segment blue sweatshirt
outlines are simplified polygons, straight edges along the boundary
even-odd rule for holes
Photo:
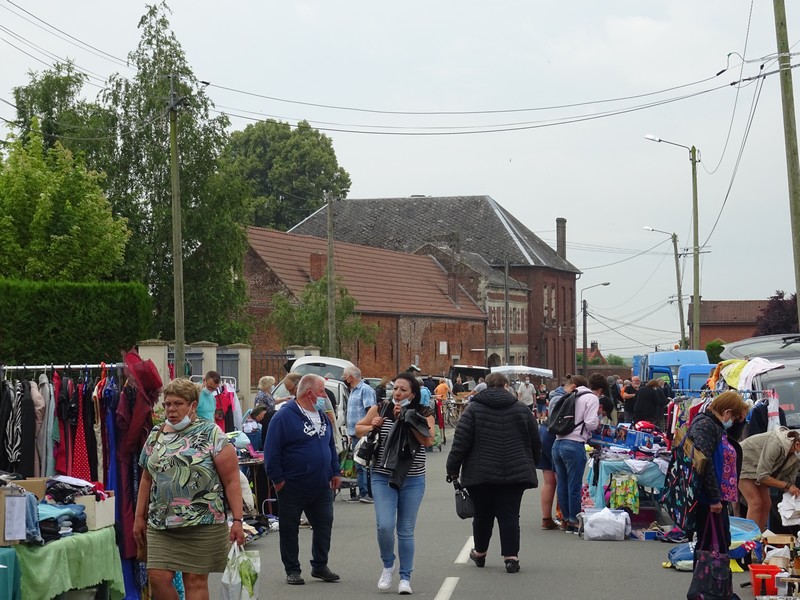
[[[286,402],[282,408],[276,412],[269,424],[265,444],[265,467],[269,478],[276,484],[285,481],[287,485],[304,492],[315,494],[329,487],[332,477],[340,475],[340,467],[330,422],[322,411],[318,411],[325,429],[324,434],[320,435],[314,430],[307,427],[309,420],[295,400]]]

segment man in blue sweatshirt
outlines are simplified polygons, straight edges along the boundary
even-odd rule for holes
[[[287,401],[271,420],[265,444],[266,469],[278,495],[280,524],[279,530],[281,559],[287,574],[287,584],[300,585],[305,583],[301,575],[298,536],[301,513],[305,513],[312,530],[312,547],[311,576],[327,582],[339,581],[340,577],[329,569],[328,563],[333,517],[333,497],[340,484],[340,468],[331,425],[324,413],[326,397],[324,379],[317,375],[309,374],[302,377],[297,387],[294,400]]]

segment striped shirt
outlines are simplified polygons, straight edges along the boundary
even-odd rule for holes
[[[408,477],[425,475],[426,449],[421,443],[407,475]],[[378,450],[377,462],[374,464],[378,465],[382,463],[385,448],[385,444],[394,423],[393,415],[385,417],[380,432],[380,444]],[[373,471],[381,474],[391,475],[393,471],[373,466]]]

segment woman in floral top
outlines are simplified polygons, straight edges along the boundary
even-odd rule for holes
[[[236,453],[224,434],[214,422],[197,418],[198,387],[186,379],[175,379],[164,388],[165,423],[152,430],[142,451],[139,462],[143,469],[138,495],[134,525],[134,536],[139,546],[147,545],[147,567],[153,598],[178,598],[172,583],[175,572],[182,572],[186,590],[186,599],[208,598],[208,573],[224,571],[230,541],[243,544],[242,515],[242,502]],[[234,521],[229,533],[223,497],[228,499]]]

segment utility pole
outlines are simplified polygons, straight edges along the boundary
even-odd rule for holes
[[[687,339],[686,341],[685,322],[683,308],[682,289],[678,247],[678,238],[676,233],[672,233],[671,237],[673,245],[675,265],[677,289],[677,298],[680,323],[680,336],[681,334],[680,345],[681,350],[686,348]]]
[[[336,338],[335,280],[334,265],[334,226],[333,203],[333,195],[329,192],[325,192],[325,199],[327,207],[327,289],[328,309],[327,313],[328,317],[328,355],[332,357],[338,356]]]
[[[781,91],[783,115],[785,150],[787,169],[791,228],[796,291],[800,291],[800,164],[798,160],[798,150],[796,124],[794,108],[793,85],[784,0],[773,0],[778,54],[779,58]],[[800,302],[798,308],[798,319],[800,322]]]
[[[175,377],[185,377],[184,283],[183,278],[182,251],[182,226],[177,135],[177,108],[181,101],[176,94],[174,84],[175,75],[170,75],[169,124],[170,133],[171,167],[173,247],[173,281],[175,340],[174,355]]]
[[[700,318],[701,314],[700,303],[700,271],[699,256],[700,252],[699,243],[699,221],[697,175],[697,149],[693,144],[690,150],[690,158],[692,165],[693,218],[693,306],[692,349],[700,349]]]

